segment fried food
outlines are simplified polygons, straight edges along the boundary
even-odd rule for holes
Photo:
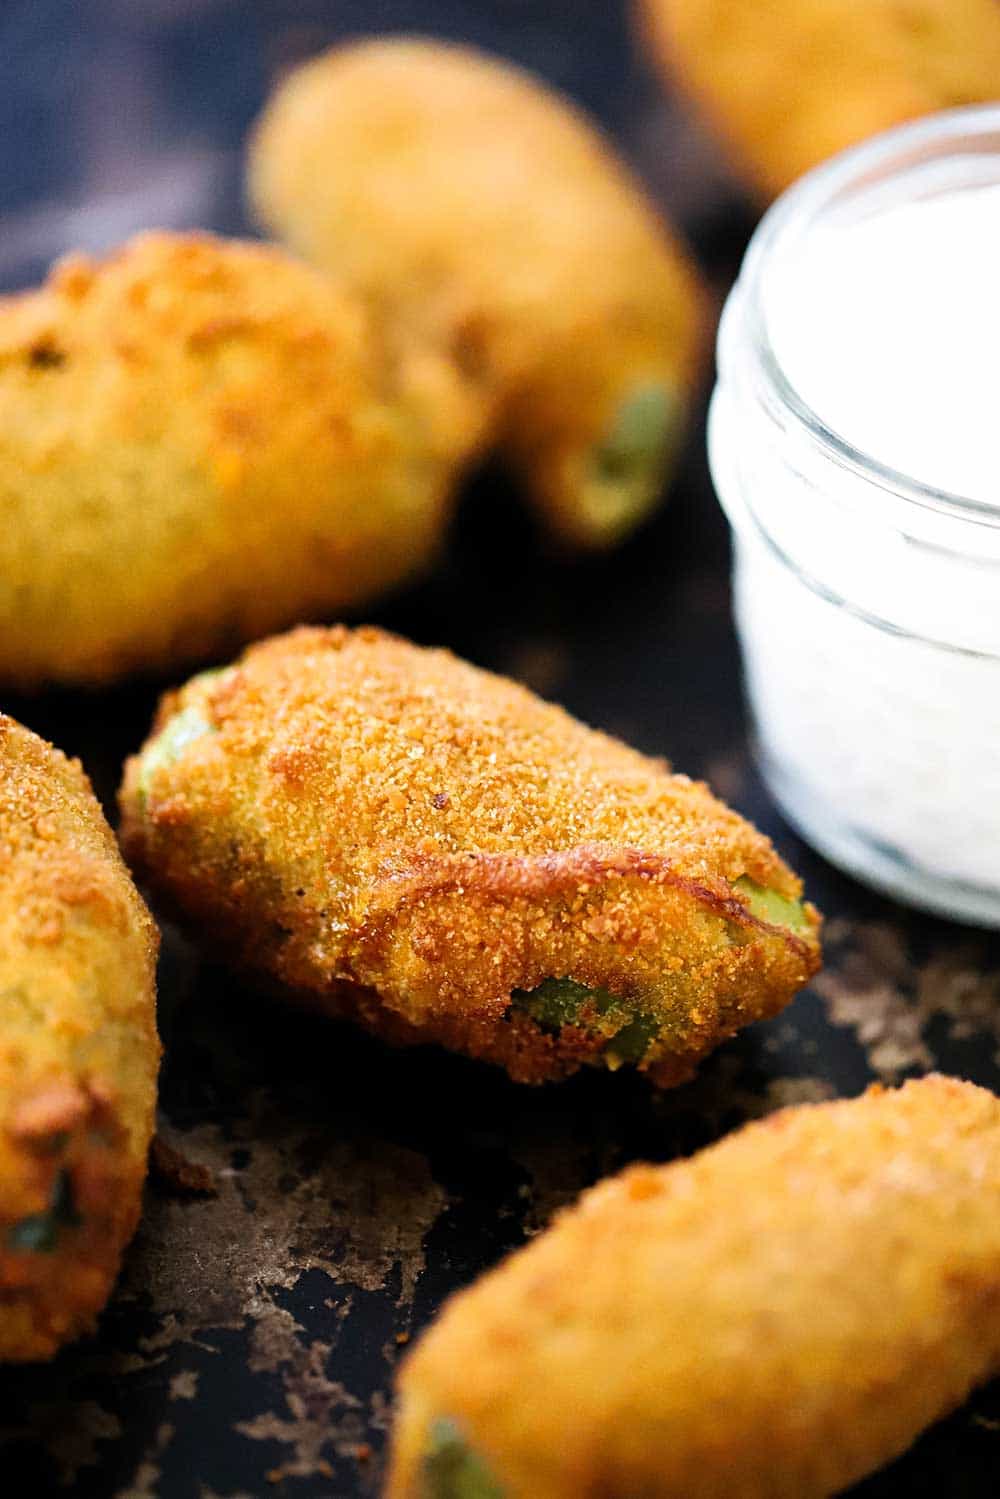
[[[159,936],[118,854],[114,838],[80,766],[10,719],[0,714],[0,1360],[48,1359],[62,1344],[92,1328],[115,1280],[121,1256],[137,1224],[154,1113],[159,1047],[155,1023],[155,964]]]
[[[584,547],[609,545],[637,523],[659,498],[685,430],[702,337],[703,298],[692,262],[609,145],[571,104],[519,69],[469,49],[413,38],[392,38],[339,47],[297,69],[281,84],[262,118],[250,153],[250,193],[261,219],[299,252],[357,288],[389,317],[448,350],[497,406],[496,435],[548,526],[567,542]]]
[[[823,159],[882,130],[948,107],[993,101],[1000,97],[1000,9],[994,0],[838,0],[771,0],[751,5],[742,0],[641,0],[642,19],[652,50],[668,74],[698,102],[754,185],[766,195],[775,195]]]
[[[403,1366],[387,1499],[777,1499],[824,1499],[901,1453],[926,1426],[962,1402],[973,1386],[1000,1370],[1000,1102],[983,1088],[933,1075],[890,1092],[875,1087],[860,1099],[784,1110],[688,1160],[664,1166],[637,1166],[599,1184],[540,1237],[449,1302]]]
[[[0,680],[28,687],[47,681],[101,682],[138,669],[162,669],[222,655],[263,632],[367,600],[425,566],[441,536],[458,465],[476,443],[484,413],[479,398],[446,360],[383,337],[364,309],[322,275],[272,248],[191,235],[148,234],[100,264],[75,256],[58,265],[43,288],[0,302]]]
[[[801,886],[764,837],[693,781],[581,724],[513,682],[372,629],[301,629],[254,647],[230,670],[198,677],[164,699],[147,746],[128,764],[121,798],[125,856],[163,903],[234,960],[337,1015],[352,1017],[395,1043],[432,1041],[503,1065],[516,1080],[539,1082],[567,1075],[586,1063],[613,1068],[630,1061],[663,1085],[685,1078],[705,1052],[746,1023],[779,1010],[818,967],[818,916],[800,900]]]

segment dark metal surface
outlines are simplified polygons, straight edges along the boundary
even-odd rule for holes
[[[592,1075],[546,1091],[520,1090],[489,1070],[435,1052],[395,1054],[353,1032],[257,1000],[167,934],[161,988],[163,1138],[212,1173],[214,1195],[188,1195],[153,1177],[143,1224],[99,1334],[46,1367],[0,1373],[1,1494],[75,1493],[82,1499],[235,1499],[246,1494],[347,1499],[377,1493],[393,1369],[404,1343],[447,1295],[532,1232],[586,1183],[634,1158],[670,1159],[779,1104],[858,1092],[871,1078],[895,1079],[933,1065],[1000,1087],[1000,943],[981,934],[910,914],[836,874],[782,826],[749,764],[728,600],[726,531],[710,491],[698,432],[668,508],[617,556],[573,566],[546,556],[504,482],[486,475],[469,490],[446,564],[424,585],[375,613],[380,622],[522,678],[578,713],[701,776],[774,836],[828,916],[828,969],[786,1015],[720,1050],[691,1086],[656,1097],[636,1077]],[[0,10],[0,280],[13,287],[40,275],[51,256],[76,244],[96,249],[151,223],[241,231],[239,143],[277,69],[342,34],[416,28],[475,41],[530,64],[595,110],[688,231],[722,294],[754,221],[704,143],[640,68],[618,6],[563,0],[329,0],[9,0]],[[925,1437],[908,1456],[854,1492],[866,1499],[996,1495],[1000,1462],[1000,1387],[994,1386]],[[149,685],[95,697],[66,693],[1,705],[82,759],[110,801],[123,757],[142,739],[157,692]]]

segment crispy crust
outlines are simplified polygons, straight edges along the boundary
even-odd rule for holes
[[[531,858],[497,855],[486,858],[469,853],[464,859],[416,859],[411,867],[384,878],[369,910],[367,942],[384,921],[395,920],[404,908],[447,895],[464,894],[507,901],[520,897],[540,902],[569,897],[582,888],[591,889],[612,878],[638,880],[675,889],[734,924],[771,936],[778,930],[793,952],[807,962],[815,945],[752,914],[740,897],[682,875],[665,855],[632,848],[614,850],[584,844]]]
[[[121,797],[123,846],[130,862],[166,905],[241,963],[337,1014],[349,1014],[396,1041],[432,1040],[504,1064],[515,1077],[532,1081],[561,1076],[601,1054],[602,1038],[567,1025],[555,1037],[510,1009],[510,994],[565,975],[621,997],[631,1011],[654,1017],[657,1035],[642,1064],[658,1081],[678,1081],[720,1038],[784,1005],[818,966],[818,919],[813,911],[801,936],[756,919],[731,883],[744,875],[795,900],[801,886],[763,837],[698,785],[585,726],[506,679],[478,671],[443,651],[426,651],[375,630],[301,630],[254,647],[229,672],[196,681],[164,700],[146,751],[128,763]],[[171,763],[162,763],[160,734],[187,713],[205,727]]]
[[[222,654],[272,629],[368,600],[428,564],[445,529],[459,468],[478,443],[485,414],[481,398],[448,361],[386,332],[358,301],[276,248],[198,235],[142,234],[101,263],[77,255],[57,265],[41,289],[0,301],[0,678],[28,687],[51,680],[102,682],[129,672],[184,665]]]
[[[0,714],[0,1360],[47,1359],[63,1343],[90,1329],[110,1293],[124,1248],[137,1224],[153,1118],[159,1047],[155,1026],[156,930],[123,865],[109,829],[80,766]],[[58,1203],[50,1246],[33,1251],[29,1228],[52,1211]]]
[[[529,73],[470,49],[417,38],[398,37],[337,47],[297,69],[281,83],[258,125],[250,156],[249,191],[262,220],[306,257],[358,289],[390,318],[447,350],[497,407],[495,431],[548,526],[572,545],[597,546],[613,542],[656,504],[682,437],[706,341],[706,302],[694,264],[670,229],[659,221],[636,179],[584,115]],[[631,395],[651,387],[665,393],[665,445],[629,476],[600,474],[597,459]]]
[[[736,1486],[741,1499],[826,1499],[887,1461],[1000,1367],[1000,1101],[984,1090],[948,1078],[930,1077],[894,1092],[872,1089],[860,1099],[782,1111],[684,1162],[633,1168],[596,1186],[544,1234],[450,1302],[404,1363],[386,1499],[433,1499],[422,1479],[423,1458],[434,1423],[447,1419],[487,1465],[505,1499],[728,1499]]]
[[[992,0],[869,0],[861,7],[852,0],[774,0],[750,5],[740,0],[636,0],[640,28],[665,72],[692,96],[729,148],[734,159],[761,193],[772,197],[825,158],[884,129],[948,107],[994,101],[1000,94],[1000,10]]]

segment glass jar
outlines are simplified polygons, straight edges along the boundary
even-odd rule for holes
[[[816,848],[848,873],[927,910],[989,926],[1000,926],[1000,381],[996,381],[997,503],[943,491],[852,446],[805,403],[776,353],[770,316],[777,276],[808,249],[810,234],[903,204],[1000,184],[1000,106],[949,112],[885,134],[812,172],[773,206],[757,230],[722,318],[708,440],[713,478],[734,537],[734,607],[759,760],[770,789],[786,816]]]

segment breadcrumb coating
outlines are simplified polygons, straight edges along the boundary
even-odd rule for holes
[[[703,340],[705,300],[694,265],[672,231],[660,221],[633,176],[583,113],[522,70],[473,50],[419,38],[394,37],[341,46],[303,65],[283,80],[264,113],[251,148],[248,189],[261,220],[298,251],[360,291],[387,316],[447,350],[496,406],[495,434],[548,526],[567,542],[583,547],[608,545],[636,524],[658,500],[684,433]]]
[[[159,1048],[155,1025],[155,964],[159,936],[122,863],[113,837],[80,766],[7,717],[0,714],[0,1360],[44,1360],[67,1341],[91,1329],[113,1286],[123,1249],[136,1228],[153,1124]]]
[[[1000,9],[995,0],[796,0],[749,4],[742,0],[640,0],[641,20],[653,52],[669,75],[688,91],[731,149],[733,157],[761,192],[772,197],[829,156],[887,128],[950,107],[995,101],[1000,95]]]
[[[540,1237],[450,1301],[402,1367],[387,1499],[728,1499],[825,1499],[901,1453],[919,1433],[1000,1368],[1000,1100],[971,1084],[933,1075],[892,1092],[874,1088],[859,1099],[789,1109],[750,1126],[688,1160],[664,1166],[636,1166],[594,1188]]]
[[[715,1043],[751,1020],[777,1012],[818,967],[818,918],[768,840],[690,779],[581,724],[513,682],[376,630],[301,630],[252,647],[232,669],[198,678],[163,700],[150,741],[127,766],[121,799],[123,847],[131,864],[168,907],[239,962],[337,1014],[352,1016],[395,1042],[430,1040],[504,1065],[515,1079],[535,1082],[566,1075],[587,1061],[612,1066],[632,1058],[659,1083],[678,1082]],[[565,985],[555,1015],[539,1013],[533,997],[550,980],[571,980],[583,999],[574,1018],[564,1014]],[[648,1034],[633,1058],[608,1044],[636,1020]],[[759,905],[758,892],[788,913],[784,925]]]
[[[102,263],[75,255],[57,265],[44,287],[0,302],[0,680],[26,687],[49,681],[103,682],[136,670],[164,669],[223,655],[266,631],[365,601],[427,565],[446,525],[457,468],[476,444],[483,415],[479,398],[448,361],[384,335],[364,309],[325,277],[274,248],[198,235],[142,234]]]

